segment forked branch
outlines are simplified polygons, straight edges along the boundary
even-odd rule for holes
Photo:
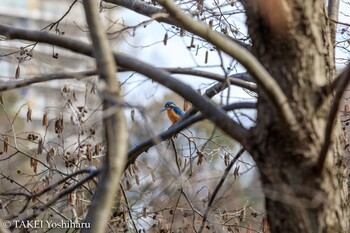
[[[185,99],[192,103],[195,108],[203,113],[203,115],[214,123],[228,135],[239,142],[248,150],[250,149],[249,131],[230,118],[225,111],[215,106],[209,101],[200,95],[189,86],[174,78],[167,72],[137,59],[121,53],[114,53],[114,58],[117,64],[121,66],[137,72],[155,81],[177,93]],[[0,24],[0,34],[5,35],[7,39],[21,39],[46,43],[62,47],[78,53],[92,57],[92,47],[90,45],[78,40],[72,39],[62,36],[58,36],[52,33],[43,32],[20,29],[10,27]]]
[[[174,4],[173,0],[155,0],[160,4],[166,8],[169,14],[179,22],[184,28],[201,37],[216,46],[220,50],[226,53],[243,65],[256,81],[259,86],[268,96],[281,120],[286,124],[289,130],[296,131],[298,128],[298,124],[295,115],[290,106],[286,97],[276,81],[271,76],[256,58],[247,50],[245,48],[217,32],[200,22],[193,20],[192,17],[184,13],[178,6]]]

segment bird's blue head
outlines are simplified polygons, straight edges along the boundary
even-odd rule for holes
[[[175,103],[171,101],[169,101],[165,103],[164,108],[161,109],[161,113],[162,112],[166,110],[171,108],[176,107]]]
[[[173,103],[175,102],[169,101],[163,106],[167,109],[172,107],[176,107],[177,106]]]

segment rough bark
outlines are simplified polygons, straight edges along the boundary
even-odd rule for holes
[[[243,2],[247,11],[247,23],[253,44],[252,50],[259,60],[274,78],[282,89],[291,105],[299,124],[299,131],[286,134],[284,125],[279,119],[276,112],[271,110],[271,105],[265,93],[259,89],[258,106],[258,124],[254,131],[252,140],[255,144],[251,152],[261,173],[266,199],[266,205],[271,232],[276,233],[285,232],[326,233],[349,232],[347,189],[346,183],[347,177],[342,148],[337,140],[331,145],[322,171],[316,170],[320,151],[324,143],[326,127],[331,106],[331,101],[325,101],[320,105],[320,99],[324,99],[319,90],[323,86],[328,84],[333,78],[335,72],[333,59],[334,49],[331,43],[330,25],[327,19],[325,6],[323,0],[312,1],[292,0],[269,0],[265,5],[259,4],[253,4],[249,1]],[[333,135],[339,135],[339,127],[335,127]],[[283,14],[274,14],[282,10]],[[266,8],[270,3],[270,9]]]

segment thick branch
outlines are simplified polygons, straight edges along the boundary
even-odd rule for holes
[[[186,119],[182,119],[177,123],[164,132],[152,138],[146,140],[129,150],[128,155],[128,161],[126,167],[127,168],[132,164],[134,163],[138,156],[142,153],[146,151],[153,146],[172,137],[175,134],[195,123],[204,119],[205,119],[204,115],[203,114],[199,114],[199,115],[192,116]],[[242,102],[240,103],[236,103],[225,106],[222,108],[226,111],[229,111],[237,109],[253,109],[256,107],[256,103],[248,102]]]
[[[184,28],[203,38],[214,45],[220,50],[226,53],[240,62],[255,79],[260,88],[265,92],[271,101],[277,113],[283,122],[287,125],[288,129],[294,131],[299,127],[295,115],[290,106],[286,97],[278,84],[261,64],[252,54],[243,47],[233,41],[229,40],[224,36],[217,32],[213,31],[203,23],[193,20],[192,17],[184,13],[180,8],[176,6],[172,0],[157,0],[157,2],[164,6],[170,14],[173,17],[181,23]]]
[[[210,120],[231,137],[240,142],[249,152],[250,145],[249,138],[249,132],[229,117],[223,110],[219,109],[207,100],[201,96],[189,86],[172,77],[168,72],[158,68],[124,54],[118,53],[114,53],[114,58],[118,65],[135,71],[144,75],[170,89],[177,93],[185,99],[189,101]],[[21,39],[47,43],[65,48],[75,52],[90,56],[92,55],[92,50],[91,46],[81,41],[67,38],[50,33],[18,29],[6,26],[0,24],[0,34],[5,35],[7,39]]]
[[[85,222],[90,223],[91,228],[86,228],[81,232],[87,232],[102,233],[106,231],[107,225],[107,221],[112,211],[115,197],[119,187],[120,179],[123,173],[123,169],[125,165],[127,153],[127,133],[126,120],[122,109],[118,107],[114,114],[109,117],[104,119],[104,123],[105,135],[107,143],[107,150],[101,177],[93,197],[91,203]],[[93,50],[96,61],[98,72],[101,80],[105,82],[107,86],[104,91],[108,93],[118,101],[121,101],[121,95],[120,84],[118,84],[115,76],[116,66],[103,26],[99,18],[99,5],[97,1],[83,1],[87,21],[94,50]],[[107,109],[112,105],[107,101],[103,101],[103,109]]]

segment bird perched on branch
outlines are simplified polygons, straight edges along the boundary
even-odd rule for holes
[[[166,110],[167,110],[167,114],[169,118],[173,124],[177,122],[184,114],[182,110],[178,107],[176,106],[174,102],[170,101],[165,104],[163,109],[161,109],[161,113],[162,112]]]

